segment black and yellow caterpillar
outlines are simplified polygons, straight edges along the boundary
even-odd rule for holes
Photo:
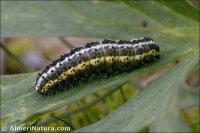
[[[93,75],[109,75],[117,72],[120,73],[127,72],[134,69],[142,64],[147,61],[148,62],[159,58],[159,47],[150,37],[145,37],[140,39],[136,39],[129,41],[122,40],[114,41],[105,39],[99,42],[89,42],[83,47],[76,48],[72,49],[70,53],[66,53],[61,55],[60,59],[55,59],[50,65],[46,66],[44,70],[40,73],[38,73],[38,76],[34,85],[34,89],[39,93],[43,95],[55,94],[56,92],[65,90],[75,83],[86,80]]]

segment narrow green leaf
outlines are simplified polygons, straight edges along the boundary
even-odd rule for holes
[[[193,90],[186,85],[182,86],[180,86],[178,100],[179,98],[179,108],[184,108],[194,106],[200,106],[200,100],[199,102],[200,96],[200,90],[197,90],[193,92]]]
[[[174,86],[170,88],[170,89],[167,93],[165,97],[163,97],[162,102],[159,106],[159,108],[155,117],[155,119],[151,125],[150,126],[150,131],[153,132],[160,132],[164,131],[171,132],[191,132],[191,130],[184,120],[179,116],[182,116],[178,113],[180,113],[179,104],[179,98],[180,80],[178,83],[174,84]],[[183,77],[185,77],[184,75]]]
[[[51,1],[47,2],[41,1],[1,1],[1,10],[1,32],[3,37],[24,36],[62,36],[91,37],[106,38],[129,39],[133,37],[150,36],[160,45],[161,53],[161,57],[160,61],[136,70],[126,75],[120,75],[106,79],[99,80],[98,82],[86,83],[82,86],[77,86],[72,89],[67,90],[67,93],[62,93],[54,96],[42,97],[33,90],[32,86],[36,78],[36,73],[16,75],[1,76],[1,120],[4,120],[3,125],[20,125],[30,121],[48,112],[53,111],[87,95],[102,89],[118,86],[143,73],[149,72],[159,67],[163,67],[169,63],[174,64],[178,58],[194,52],[195,49],[199,50],[199,23],[196,15],[198,12],[196,9],[192,17],[194,9],[190,10],[189,5],[177,3],[185,8],[186,16],[181,10],[173,8],[171,4],[167,3],[161,3],[157,1],[117,1],[113,2],[97,1],[76,2],[72,1]],[[132,100],[122,107],[122,110],[119,116],[111,114],[106,120],[102,120],[97,129],[103,128],[111,130],[120,129],[118,130],[130,131],[133,127],[136,132],[152,120],[155,112],[161,100],[170,89],[169,87],[174,85],[175,79],[179,77],[189,69],[184,67],[190,64],[188,59],[182,62],[189,62],[185,65],[177,68],[184,68],[179,70],[176,69],[172,72],[178,72],[165,77],[166,81],[170,81],[167,88],[158,88],[166,83],[160,85],[155,83],[153,86],[159,89],[147,88],[132,104]],[[134,119],[133,123],[137,120],[137,124],[132,124],[132,115]],[[109,122],[117,120],[113,125]],[[132,113],[132,107],[134,110],[135,114]],[[112,115],[117,117],[112,119]],[[140,114],[137,110],[141,110]],[[150,110],[149,115],[147,112]],[[156,102],[151,102],[151,100]]]
[[[114,38],[126,38],[148,36],[156,37],[165,34],[181,36],[189,36],[194,35],[199,32],[198,29],[199,19],[198,17],[199,11],[187,3],[178,2],[174,3],[181,7],[174,10],[170,1],[161,4],[157,1],[113,1],[109,2],[101,1],[85,1],[83,2],[77,1],[7,1],[1,1],[1,32],[3,37],[28,36],[64,36],[91,37]],[[188,32],[191,34],[186,34],[183,32]],[[184,7],[184,13],[182,8],[182,7]]]
[[[197,8],[193,8],[192,4],[188,4],[193,2],[188,0],[188,3],[186,0],[184,1],[169,1],[171,2],[165,1],[159,1],[159,3],[165,6],[166,6],[175,12],[185,17],[192,19],[196,21],[199,21],[199,7]],[[194,2],[195,4],[195,1]]]

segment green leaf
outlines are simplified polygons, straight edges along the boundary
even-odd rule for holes
[[[168,4],[161,4],[156,1],[115,1],[110,2],[100,1],[87,1],[83,2],[75,1],[51,1],[47,2],[43,1],[5,1],[1,2],[1,12],[2,15],[1,20],[1,32],[3,37],[22,36],[63,36],[92,37],[115,38],[125,38],[147,36],[151,36],[156,37],[164,34],[168,34],[172,36],[197,36],[199,15],[199,10],[191,7],[188,3],[182,2],[176,2],[180,7],[184,7],[184,13],[179,9],[174,9],[169,2],[164,2]],[[177,14],[181,12],[181,15]],[[189,32],[191,34],[185,34]]]
[[[169,81],[161,84],[157,81],[143,91],[140,95],[119,108],[116,112],[120,112],[120,116],[111,117],[114,113],[97,123],[98,127],[96,130],[111,130],[120,129],[125,131],[129,131],[134,128],[134,131],[138,131],[144,126],[152,121],[156,110],[160,107],[161,103],[165,103],[162,107],[166,109],[167,105],[171,106],[169,112],[171,112],[173,106],[168,103],[170,103],[166,96],[171,97],[173,101],[176,94],[182,96],[179,92],[173,93],[171,88],[180,88],[177,84],[174,79],[182,80],[181,75],[185,78],[187,71],[189,70],[197,56],[193,56],[195,50],[199,51],[199,9],[193,7],[186,2],[175,2],[172,4],[168,2],[156,1],[116,1],[112,2],[98,1],[87,1],[83,2],[69,1],[51,1],[47,2],[43,1],[1,1],[1,29],[2,37],[29,36],[63,36],[86,37],[90,37],[120,39],[129,39],[133,37],[150,36],[160,45],[161,53],[161,57],[160,61],[136,70],[134,70],[130,73],[125,75],[120,75],[106,79],[102,79],[97,82],[92,83],[88,82],[81,86],[76,86],[72,89],[67,90],[67,93],[61,93],[55,96],[43,97],[38,94],[33,90],[32,86],[36,78],[37,73],[32,73],[16,75],[1,76],[1,115],[2,125],[18,125],[29,122],[34,119],[42,115],[55,110],[94,92],[107,88],[118,86],[137,76],[171,64],[172,66],[180,57],[184,58],[187,54],[191,54],[191,62],[187,59],[182,62],[185,66],[179,65],[159,81]],[[86,131],[93,130],[96,125],[80,129]],[[189,98],[185,101],[191,106],[194,101]],[[156,131],[161,129],[152,126],[150,130]],[[175,120],[179,123],[180,127],[184,127],[180,124],[180,120],[177,116]],[[163,114],[158,113],[160,118],[163,118]],[[156,119],[155,123],[159,124],[159,119]],[[133,115],[132,108],[137,113]],[[176,3],[180,8],[175,8]],[[182,107],[186,105],[182,103],[180,106]],[[134,120],[132,122],[132,116],[134,116]],[[158,86],[165,87],[167,88],[161,88]],[[128,111],[131,114],[127,115]],[[111,121],[114,121],[113,126]],[[129,107],[128,105],[135,105]],[[167,123],[172,122],[169,120]],[[183,8],[185,10],[179,10]],[[168,114],[168,112],[162,112]],[[175,115],[179,113],[177,111]],[[172,127],[171,129],[176,129]]]
[[[197,89],[197,91],[190,91],[193,90],[189,87],[187,86],[189,85],[183,85],[179,87],[182,89],[179,89],[179,97],[178,95],[179,99],[179,108],[183,108],[190,107],[197,105],[198,105],[200,104],[199,101],[200,97],[199,93],[200,95],[200,90]]]
[[[177,94],[177,89],[180,84],[186,75],[187,75],[191,68],[197,64],[199,60],[198,53],[199,55],[199,51],[194,54],[188,56],[179,64],[175,67],[171,71],[161,78],[157,80],[150,85],[141,92],[138,96],[134,97],[126,103],[122,105],[112,113],[105,118],[93,124],[77,130],[77,132],[116,132],[114,131],[123,132],[136,132],[140,130],[149,123],[153,121],[152,127],[150,128],[152,132],[158,131],[156,132],[169,131],[187,131],[189,128],[186,130],[185,126],[179,122],[180,121],[177,110],[176,111],[178,99]]]

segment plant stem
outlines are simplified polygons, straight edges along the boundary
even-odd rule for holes
[[[61,121],[67,125],[70,126],[71,129],[74,130],[76,129],[72,126],[73,125],[60,118],[55,116],[50,116]]]
[[[59,38],[65,46],[66,46],[71,49],[75,47],[67,41],[64,37],[59,37]]]
[[[0,48],[2,48],[7,55],[9,57],[13,59],[21,68],[24,72],[30,72],[31,71],[30,68],[27,67],[19,58],[10,51],[2,44],[0,44]]]
[[[124,104],[126,102],[126,98],[122,87],[122,85],[119,90],[120,90],[120,93],[122,97]]]

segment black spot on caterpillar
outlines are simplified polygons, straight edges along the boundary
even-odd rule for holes
[[[104,75],[108,76],[114,73],[121,73],[128,72],[139,66],[143,65],[159,58],[159,47],[150,37],[145,37],[140,39],[134,39],[130,41],[120,40],[116,41],[105,39],[99,42],[89,42],[83,47],[76,48],[72,49],[70,53],[65,53],[60,56],[60,58],[54,60],[50,65],[46,66],[42,72],[38,74],[36,81],[34,85],[34,89],[39,93],[43,95],[48,95],[55,94],[60,91],[63,91],[68,88],[74,84],[79,83],[87,79],[91,78],[91,75],[96,75],[100,76]]]

